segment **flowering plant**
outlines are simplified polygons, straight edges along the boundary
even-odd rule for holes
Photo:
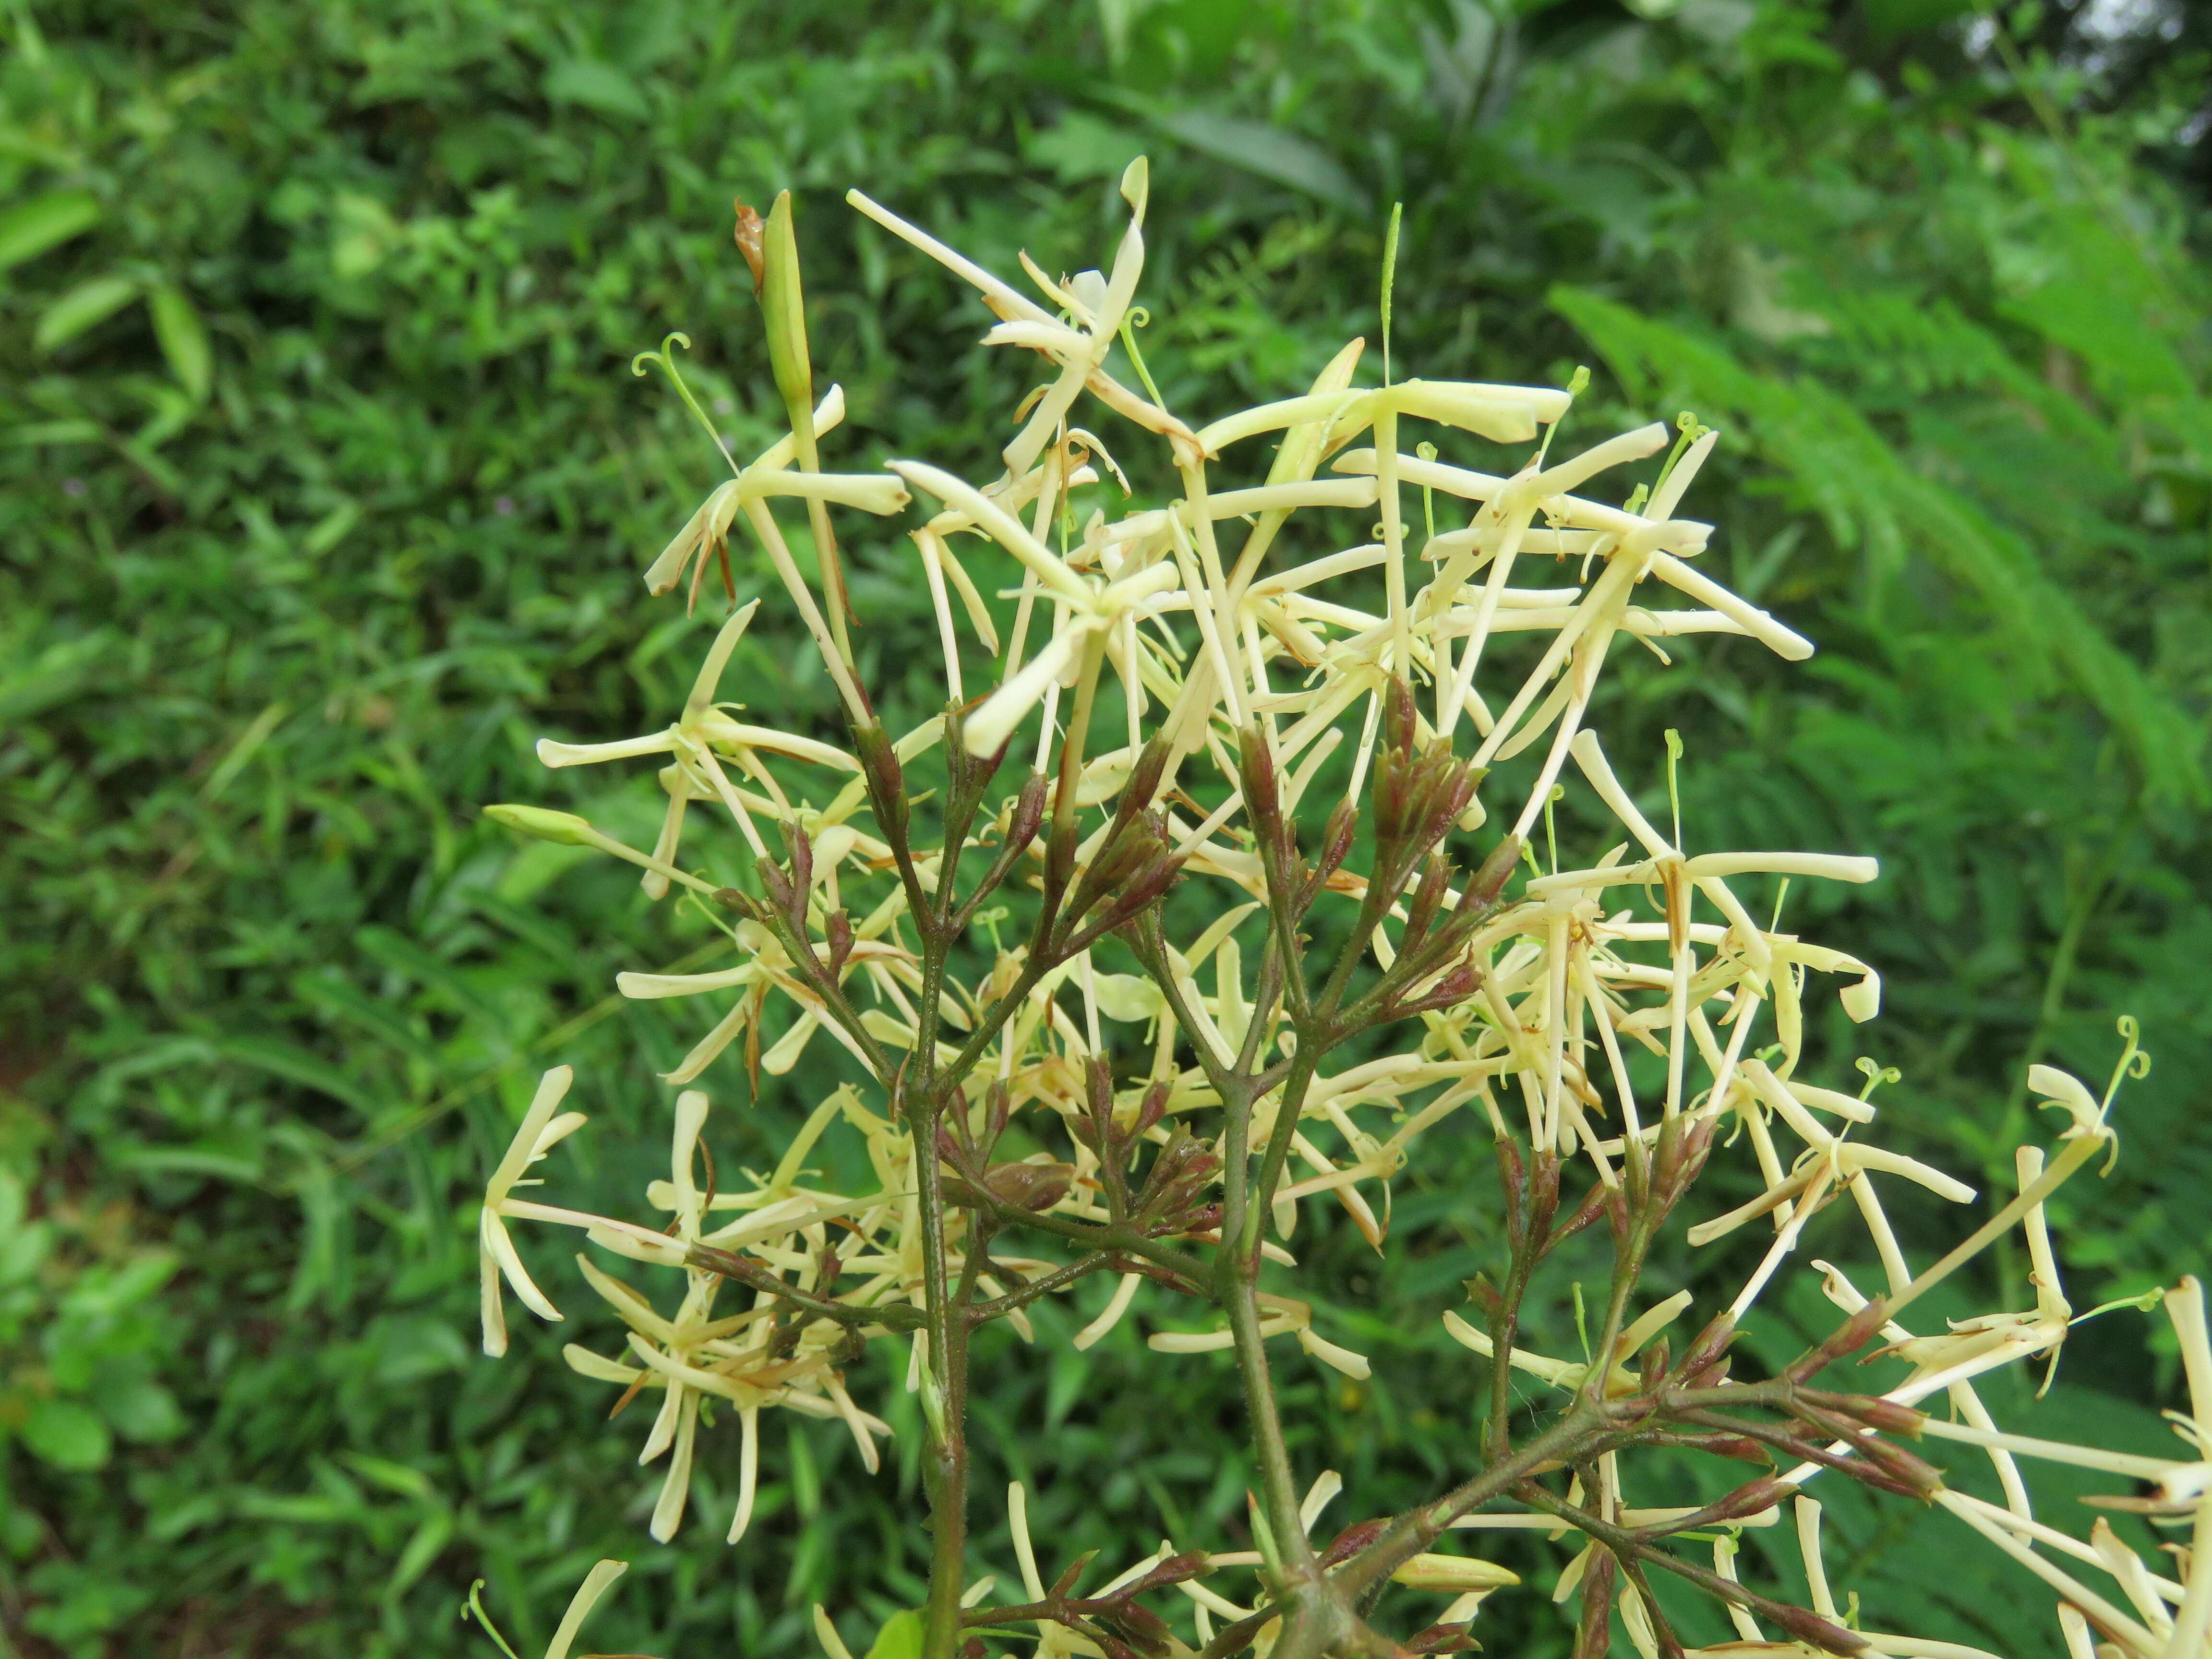
[[[1607,1654],[1617,1625],[1644,1659],[1686,1652],[1651,1584],[1681,1579],[1723,1605],[1741,1640],[1701,1651],[1966,1656],[1974,1649],[1868,1627],[1838,1607],[1820,1557],[1820,1478],[1923,1498],[2050,1585],[2070,1651],[2197,1659],[2212,1618],[2212,1347],[2193,1280],[2164,1296],[2191,1390],[2179,1456],[2144,1458],[2007,1434],[1975,1392],[1984,1373],[2057,1352],[2072,1325],[2044,1220],[2049,1196],[2117,1140],[2107,1118],[2119,1081],[2148,1065],[2133,1037],[2103,1092],[2045,1066],[2029,1082],[2063,1117],[2052,1146],[2019,1149],[2016,1191],[1940,1261],[1915,1268],[1887,1219],[1884,1188],[1972,1202],[1962,1182],[1868,1139],[1871,1099],[1801,1076],[1813,975],[1837,976],[1851,1020],[1878,1012],[1875,971],[1750,913],[1743,878],[1869,882],[1872,860],[1785,851],[1692,852],[1637,806],[1588,720],[1600,671],[1621,640],[1740,633],[1794,660],[1811,645],[1698,570],[1710,526],[1677,514],[1718,434],[1654,423],[1554,460],[1553,441],[1581,390],[1392,379],[1386,283],[1382,374],[1363,385],[1356,340],[1302,393],[1194,426],[1166,409],[1131,333],[1147,193],[1141,160],[1121,180],[1131,217],[1110,268],[1054,282],[1024,258],[1042,303],[855,191],[854,206],[974,286],[999,319],[985,343],[1035,351],[1051,367],[988,485],[915,460],[869,474],[822,470],[843,400],[813,383],[788,198],[738,221],[791,431],[713,491],[645,574],[655,594],[699,591],[740,518],[781,579],[842,703],[844,743],[744,720],[720,682],[758,602],[730,615],[672,724],[626,741],[538,745],[550,767],[653,759],[669,800],[656,845],[633,848],[576,816],[524,805],[485,809],[519,832],[627,859],[656,901],[681,885],[722,919],[732,964],[698,975],[623,974],[626,996],[709,998],[718,1018],[677,1068],[671,1172],[646,1192],[656,1224],[587,1213],[521,1197],[530,1168],[579,1127],[565,1066],[549,1073],[488,1187],[480,1219],[484,1351],[505,1352],[504,1289],[545,1319],[562,1317],[524,1265],[514,1223],[576,1227],[599,1250],[677,1274],[673,1310],[581,1255],[582,1275],[629,1330],[624,1352],[565,1351],[581,1374],[659,1400],[642,1460],[667,1459],[653,1535],[681,1525],[706,1402],[732,1407],[742,1453],[731,1542],[750,1523],[764,1411],[842,1420],[871,1470],[889,1428],[846,1383],[868,1344],[898,1344],[923,1422],[932,1563],[927,1603],[878,1645],[939,1659],[1031,1640],[1039,1656],[1398,1655],[1463,1650],[1480,1602],[1520,1581],[1474,1548],[1486,1531],[1525,1528],[1565,1541],[1553,1600],[1579,1599],[1578,1659]],[[1038,1559],[1018,1484],[1007,1494],[1020,1595],[971,1577],[967,1423],[972,1334],[1102,1274],[1115,1289],[1075,1343],[1092,1345],[1139,1304],[1209,1310],[1217,1328],[1152,1334],[1159,1353],[1234,1352],[1258,1474],[1248,1549],[1170,1543],[1085,1589],[1084,1566]],[[1316,1532],[1341,1480],[1293,1467],[1272,1380],[1289,1337],[1310,1363],[1364,1377],[1369,1366],[1297,1296],[1291,1244],[1309,1206],[1340,1206],[1377,1251],[1388,1243],[1393,1182],[1430,1133],[1487,1133],[1497,1150],[1496,1197],[1466,1196],[1508,1245],[1508,1269],[1443,1324],[1481,1363],[1480,1431],[1454,1486],[1403,1512]],[[860,683],[832,506],[889,516],[921,498],[936,509],[910,536],[944,658],[943,712],[894,734]],[[1819,1210],[1846,1195],[1864,1223],[1877,1291],[1814,1261],[1841,1321],[1771,1376],[1732,1376],[1731,1342]],[[771,1171],[726,1182],[706,1152],[709,1070],[782,1077],[818,1037],[842,1048],[854,1077],[819,1103]],[[2043,1458],[2148,1484],[2106,1504],[2197,1529],[2166,1578],[2100,1518],[2086,1540],[2035,1516],[2023,1468]],[[1545,1261],[1572,1235],[1601,1226],[1612,1240],[1612,1280],[1581,1360],[1530,1351],[1521,1311]],[[1689,1291],[1656,1299],[1643,1283],[1655,1241],[1680,1218],[1693,1247],[1751,1226],[1773,1230],[1754,1273],[1688,1330]],[[1920,1330],[1912,1304],[2015,1231],[2032,1265],[2033,1307]],[[1179,494],[1165,507],[1080,518],[1078,492],[1130,489],[1107,444],[1075,420],[1084,397],[1164,444]],[[1715,1502],[1631,1506],[1623,1468],[1656,1449],[1766,1466]],[[1535,860],[1531,837],[1566,787],[1587,788],[1623,839],[1586,868]],[[1740,1533],[1794,1527],[1811,1594],[1794,1605],[1737,1572]],[[1763,1191],[1723,1214],[1698,1214],[1698,1179],[1724,1143],[1754,1159]],[[1937,1438],[1989,1457],[2004,1502],[1957,1492],[1907,1443]],[[1401,448],[1405,423],[1519,455],[1493,473]],[[873,1185],[830,1191],[807,1163],[825,1134],[864,1142]],[[1835,1386],[1831,1366],[1879,1356],[1909,1370],[1879,1395]],[[1586,492],[1602,474],[1668,452],[1619,507]],[[805,502],[818,583],[787,539],[776,501]],[[694,805],[726,821],[735,840],[686,859]],[[561,1626],[561,1656],[619,1565],[602,1564]],[[1327,532],[1330,509],[1380,520],[1361,545]],[[1508,796],[1492,783],[1524,750],[1540,759]],[[685,398],[670,342],[647,355]],[[1040,1152],[999,1155],[1015,1121]],[[1120,342],[1142,391],[1108,371]],[[1515,1371],[1550,1391],[1524,1411]],[[849,1655],[817,1608],[830,1659]]]

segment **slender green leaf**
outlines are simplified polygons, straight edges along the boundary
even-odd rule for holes
[[[205,400],[210,388],[213,364],[212,349],[204,319],[188,294],[173,283],[156,285],[149,295],[149,309],[156,336],[167,361],[179,383],[196,402]]]
[[[33,349],[42,353],[50,352],[109,319],[139,296],[140,286],[131,278],[111,275],[91,279],[66,292],[44,309],[33,332]]]

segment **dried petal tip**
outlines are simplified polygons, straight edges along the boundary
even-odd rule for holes
[[[764,280],[763,243],[764,223],[758,212],[739,199],[734,202],[736,215],[734,241],[751,272],[757,298],[760,295]]]

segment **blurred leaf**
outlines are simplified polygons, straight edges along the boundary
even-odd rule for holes
[[[54,641],[27,664],[0,674],[0,721],[19,721],[63,702],[100,678],[101,666],[111,663],[119,636],[109,630],[100,629],[74,639]]]
[[[47,192],[0,212],[0,270],[6,270],[77,235],[97,223],[101,215],[98,200],[88,191],[74,190]]]
[[[548,69],[544,79],[544,94],[555,103],[574,103],[603,113],[643,120],[651,114],[651,106],[638,82],[614,65],[592,58],[571,58],[556,63]]]
[[[149,308],[157,339],[173,374],[195,402],[204,401],[210,387],[213,361],[211,349],[204,322],[190,297],[174,284],[161,283],[149,293]]]
[[[926,1626],[925,1613],[917,1610],[903,1610],[890,1616],[884,1624],[864,1659],[921,1659]]]
[[[363,1477],[403,1496],[419,1500],[428,1500],[433,1495],[433,1488],[427,1476],[416,1468],[389,1460],[356,1452],[341,1453],[341,1460]]]
[[[388,1601],[403,1595],[428,1570],[454,1535],[455,1522],[450,1512],[439,1509],[425,1517],[412,1534],[396,1564],[383,1593]]]
[[[187,1426],[172,1391],[150,1377],[134,1377],[100,1390],[96,1397],[107,1422],[126,1439],[143,1443],[158,1443],[175,1439]]]
[[[58,1468],[74,1471],[94,1470],[106,1464],[112,1447],[107,1426],[92,1409],[75,1400],[49,1397],[33,1405],[21,1428],[22,1441],[38,1455]]]
[[[109,276],[91,279],[66,292],[44,309],[33,332],[33,349],[40,352],[49,352],[110,318],[139,296],[139,285],[129,277]]]
[[[27,422],[0,430],[0,442],[13,447],[79,444],[100,441],[103,434],[97,422],[81,419],[66,419],[55,421]]]
[[[1330,154],[1310,142],[1267,125],[1201,110],[1151,107],[1146,112],[1154,126],[1200,152],[1260,176],[1309,193],[1330,206],[1355,215],[1367,211],[1369,195]]]
[[[304,1048],[276,1038],[229,1037],[222,1040],[219,1048],[226,1057],[343,1101],[365,1115],[374,1115],[375,1097],[341,1071]]]

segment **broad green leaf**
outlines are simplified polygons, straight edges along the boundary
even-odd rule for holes
[[[881,1627],[865,1659],[921,1659],[926,1624],[923,1612],[909,1609],[893,1614]]]
[[[164,1385],[152,1378],[141,1376],[100,1390],[94,1396],[108,1423],[126,1440],[140,1443],[158,1443],[173,1440],[184,1431],[187,1425],[173,1394]]]
[[[1267,124],[1197,109],[1160,109],[1150,112],[1153,124],[1168,135],[1206,155],[1261,177],[1306,192],[1334,207],[1356,214],[1366,210],[1368,194],[1332,155],[1314,143]]]
[[[102,213],[98,201],[88,191],[73,190],[49,192],[0,212],[0,270],[8,270],[82,234],[98,222]]]
[[[49,1398],[35,1403],[23,1424],[21,1435],[28,1448],[46,1462],[64,1470],[85,1471],[99,1468],[107,1462],[112,1451],[112,1437],[106,1424],[88,1407],[73,1399]]]
[[[211,385],[212,350],[204,321],[191,298],[180,287],[167,283],[154,287],[149,296],[149,308],[156,336],[173,373],[195,402],[205,400]]]
[[[552,102],[576,104],[604,113],[643,120],[651,114],[651,106],[636,82],[617,67],[600,60],[580,58],[561,61],[550,67],[544,77],[544,94]]]
[[[33,330],[33,344],[37,352],[48,353],[110,318],[140,295],[139,285],[131,278],[112,275],[91,279],[64,293],[45,310]]]

